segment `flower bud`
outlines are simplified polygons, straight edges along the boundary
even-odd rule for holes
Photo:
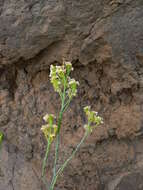
[[[53,121],[55,117],[53,114],[46,114],[43,118],[45,122],[46,122],[51,125],[53,124]]]
[[[49,137],[50,138],[50,142],[51,142],[55,139],[53,138],[56,137],[58,129],[57,125],[51,125],[51,126],[48,124],[44,125],[42,125],[41,129],[47,141],[48,141]]]
[[[47,141],[50,134],[50,128],[48,124],[44,125],[42,125],[41,130],[43,133],[46,139]]]
[[[68,74],[73,70],[73,68],[71,62],[65,62],[65,67]]]
[[[84,111],[87,117],[88,123],[89,124],[84,125],[85,130],[88,132],[92,132],[93,129],[101,124],[103,124],[103,120],[99,115],[98,117],[98,113],[94,111],[91,111],[91,107],[90,106],[86,106],[85,108],[84,106]]]
[[[77,92],[77,87],[79,84],[79,82],[74,79],[69,78],[68,81],[69,79],[68,84],[68,93],[69,97],[76,96]]]
[[[91,107],[89,106],[85,106],[84,108],[84,112],[87,113],[89,110],[90,112]]]
[[[44,121],[48,124],[42,125],[41,129],[47,141],[48,141],[49,137],[51,142],[52,142],[52,141],[57,134],[58,128],[58,126],[54,124],[53,124],[55,116],[52,114],[47,114],[43,117]]]
[[[56,67],[52,65],[50,67],[50,75],[48,76],[52,77],[56,75]]]

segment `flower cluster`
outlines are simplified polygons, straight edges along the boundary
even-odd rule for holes
[[[57,125],[53,124],[55,117],[53,114],[46,114],[43,118],[46,123],[45,125],[42,125],[41,129],[47,141],[48,141],[49,138],[50,142],[52,142],[55,137],[56,137],[58,128]]]
[[[73,69],[72,64],[70,62],[66,62],[64,61],[62,66],[57,66],[51,65],[50,70],[50,79],[55,91],[59,93],[59,94],[63,94],[64,89],[69,98],[73,98],[71,97],[76,96],[77,92],[77,87],[79,84],[80,83],[75,80],[76,79],[71,79],[69,76],[70,73]]]
[[[93,130],[95,128],[101,124],[103,124],[103,121],[102,117],[98,116],[98,113],[94,111],[92,111],[90,106],[86,106],[85,108],[84,106],[84,111],[87,117],[88,123],[89,124],[85,124],[84,127],[87,132],[91,133]]]
[[[71,97],[76,96],[77,92],[77,87],[79,84],[79,82],[74,79],[71,79],[69,76],[68,78],[68,86],[67,93],[69,98],[73,98]]]

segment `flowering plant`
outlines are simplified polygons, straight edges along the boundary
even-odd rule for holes
[[[43,118],[46,124],[41,127],[41,129],[47,141],[47,146],[45,156],[43,161],[42,170],[42,178],[46,185],[48,190],[53,190],[55,186],[58,177],[60,176],[64,169],[79,149],[85,140],[92,132],[96,127],[103,123],[103,119],[99,116],[97,112],[91,110],[90,106],[88,106],[84,107],[84,111],[87,117],[87,124],[84,125],[84,129],[85,131],[84,135],[79,143],[69,157],[58,169],[57,167],[57,163],[59,155],[60,132],[62,123],[63,113],[65,112],[74,96],[78,95],[77,94],[77,87],[79,86],[79,82],[74,79],[70,78],[70,74],[73,69],[72,65],[70,62],[66,62],[64,61],[62,66],[57,66],[51,65],[50,70],[50,79],[55,91],[58,93],[61,99],[61,108],[59,113],[58,120],[57,124],[54,124],[55,120],[56,117],[52,114],[46,114]],[[55,155],[53,171],[53,176],[50,185],[47,184],[47,180],[45,178],[45,173],[47,161],[51,145],[54,141],[55,139]]]

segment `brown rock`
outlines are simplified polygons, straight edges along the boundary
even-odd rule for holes
[[[135,189],[134,183],[137,189],[142,189],[142,176],[141,172],[143,164],[143,152],[141,148],[143,144],[142,140],[143,128],[143,68],[142,64],[143,46],[142,40],[143,32],[143,5],[142,0],[114,0],[110,1],[96,0],[83,0],[79,1],[75,0],[62,1],[54,0],[42,0],[16,1],[0,0],[0,130],[3,131],[5,140],[0,155],[0,190],[35,190],[44,189],[41,179],[41,166],[44,155],[46,144],[43,136],[39,130],[43,122],[42,116],[49,112],[57,115],[60,108],[60,98],[54,91],[50,83],[49,76],[49,68],[50,64],[60,64],[63,57],[68,60],[72,61],[74,68],[73,76],[80,82],[78,97],[73,100],[70,105],[70,109],[65,113],[62,125],[61,138],[62,147],[59,154],[65,156],[58,161],[61,163],[75,147],[84,133],[83,124],[86,122],[83,110],[84,105],[91,105],[104,119],[104,125],[95,130],[75,157],[67,168],[58,183],[56,188],[62,189],[79,190],[102,190],[106,188],[109,190],[116,189]],[[53,145],[49,159],[48,165],[48,172],[52,168],[53,153]],[[51,172],[47,173],[47,178],[50,178]]]

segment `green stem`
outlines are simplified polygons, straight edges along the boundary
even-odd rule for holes
[[[45,184],[47,190],[49,187],[49,183],[48,185],[47,179],[45,179],[44,175],[42,178],[44,184]]]
[[[50,143],[50,138],[48,138],[48,141],[45,155],[43,162],[42,169],[42,176],[43,178],[45,174],[46,162],[47,164],[48,154],[50,149],[51,141]]]
[[[61,102],[62,100],[61,109],[59,114],[58,123],[58,133],[57,131],[58,135],[60,131],[62,118],[64,110],[65,98],[66,89],[67,77],[65,77],[64,83],[64,87],[62,95],[62,99]]]
[[[55,151],[55,157],[54,164],[53,173],[53,177],[54,179],[54,177],[56,174],[56,166],[58,157],[59,147],[60,136],[61,135],[57,134],[56,144]],[[52,180],[53,180],[53,179],[52,179]]]
[[[67,102],[65,104],[63,109],[65,112],[68,107],[72,99],[73,98],[69,98]]]
[[[58,124],[58,128],[56,140],[55,154],[55,158],[53,172],[53,178],[55,176],[56,172],[56,166],[58,157],[59,147],[60,135],[60,131],[61,125],[63,114],[64,100],[62,100],[62,105],[61,110],[59,115]]]
[[[53,170],[53,176],[51,184],[52,184],[54,179],[56,175],[56,168],[58,157],[59,149],[60,135],[60,131],[62,119],[63,115],[64,109],[65,96],[66,88],[67,79],[65,76],[64,85],[64,89],[62,95],[62,102],[61,109],[59,114],[58,123],[58,128],[56,140],[55,155],[54,165]]]
[[[58,176],[62,173],[64,169],[73,157],[76,153],[85,140],[88,135],[88,134],[86,131],[85,133],[79,144],[78,144],[76,148],[72,153],[71,155],[64,163],[59,169],[56,174],[56,176],[55,176],[53,181],[51,185],[49,190],[53,190],[57,180]]]

